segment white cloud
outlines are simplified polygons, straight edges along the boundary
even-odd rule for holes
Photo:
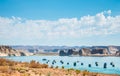
[[[24,19],[17,17],[12,16],[12,18],[0,17],[0,38],[8,38],[6,39],[19,38],[25,39],[29,38],[38,39],[46,37],[49,39],[50,38],[61,38],[62,40],[62,37],[77,37],[77,38],[89,36],[100,35],[106,35],[120,33],[120,29],[119,31],[120,25],[120,16],[110,16],[111,12],[111,10],[107,10],[109,11],[104,11],[93,16],[87,15],[89,16],[84,16],[78,19],[79,18],[73,18],[69,19],[63,18],[53,21],[49,20],[30,20]]]

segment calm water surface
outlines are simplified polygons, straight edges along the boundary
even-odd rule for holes
[[[61,56],[22,56],[18,57],[5,57],[12,60],[26,62],[30,62],[31,60],[35,60],[41,63],[45,63],[49,60],[48,64],[49,66],[54,65],[52,66],[57,66],[61,67],[64,66],[66,68],[72,68],[82,70],[87,70],[93,72],[97,72],[111,74],[120,74],[120,57],[77,57]],[[107,68],[105,68],[107,69],[103,68],[104,63],[107,63]],[[113,62],[115,66],[116,67],[113,67],[109,64],[112,62]],[[57,62],[53,64],[55,65],[52,64],[52,63],[53,59],[54,60]],[[73,63],[76,62],[76,66],[73,66]],[[95,65],[95,62],[98,62],[98,66]],[[64,63],[62,64],[60,63],[61,59]],[[48,59],[45,61],[41,60],[43,59]],[[91,67],[88,67],[89,64],[91,64]],[[69,62],[69,65],[66,64]],[[83,63],[83,65],[80,64]]]

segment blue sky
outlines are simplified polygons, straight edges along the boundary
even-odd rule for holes
[[[112,10],[112,15],[119,15],[120,11],[119,6],[120,8],[120,0],[91,0],[93,1],[89,0],[0,0],[0,11],[1,9],[0,14],[1,16],[8,17],[14,16],[30,19],[48,19],[52,20],[50,19],[66,18],[71,18],[76,17],[80,18],[82,16],[90,14],[90,15],[94,15],[99,12],[107,10]]]
[[[80,46],[85,45],[120,45],[119,41],[120,39],[120,30],[117,28],[120,28],[120,0],[0,0],[0,44],[3,45],[67,45],[72,46],[76,45]]]

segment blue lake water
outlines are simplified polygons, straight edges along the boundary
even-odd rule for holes
[[[61,67],[64,66],[66,68],[72,68],[82,70],[87,70],[93,72],[105,73],[110,74],[120,74],[120,57],[78,57],[80,56],[76,57],[62,56],[22,56],[18,57],[5,57],[12,60],[26,62],[30,62],[31,60],[35,60],[41,63],[46,63],[47,61],[48,60],[49,60],[48,64],[49,66],[54,65],[52,66],[57,66]],[[107,68],[103,68],[104,63],[107,63]],[[113,68],[112,65],[109,64],[111,63],[112,61],[115,66]],[[55,65],[52,64],[52,63],[53,59],[54,60],[57,62],[53,64]],[[60,62],[61,59],[64,63],[62,65]],[[73,63],[76,62],[76,66],[73,66]],[[95,65],[95,62],[98,62],[98,66]],[[48,59],[45,61],[41,60],[43,59]],[[89,64],[91,64],[91,67],[88,67]],[[69,62],[69,65],[66,64]],[[83,63],[83,65],[80,64]]]

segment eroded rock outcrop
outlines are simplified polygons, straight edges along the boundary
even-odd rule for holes
[[[116,55],[116,53],[120,50],[118,49],[114,46],[109,46],[108,49],[110,54],[112,55]]]
[[[120,51],[117,51],[115,55],[118,56],[120,56]]]
[[[68,55],[72,55],[74,51],[72,50],[74,49],[68,49],[67,54]]]
[[[60,56],[70,56],[74,55],[85,56],[109,56],[110,55],[107,48],[96,48],[92,49],[88,48],[84,48],[77,50],[73,49],[63,50],[62,49],[59,53]],[[120,56],[119,54],[120,54],[119,52],[115,54],[118,56]]]
[[[91,54],[97,54],[100,55],[98,54],[103,55],[108,55],[109,53],[107,49],[103,48],[95,48],[97,49],[92,49]]]
[[[91,54],[91,50],[87,48],[84,48],[79,50],[79,55],[82,56],[89,56]]]
[[[66,54],[65,50],[60,50],[59,52],[59,56],[67,56],[67,52]]]
[[[6,46],[0,46],[0,56],[27,56],[32,55],[32,53],[26,52],[22,50],[17,50],[10,48],[12,47]]]

